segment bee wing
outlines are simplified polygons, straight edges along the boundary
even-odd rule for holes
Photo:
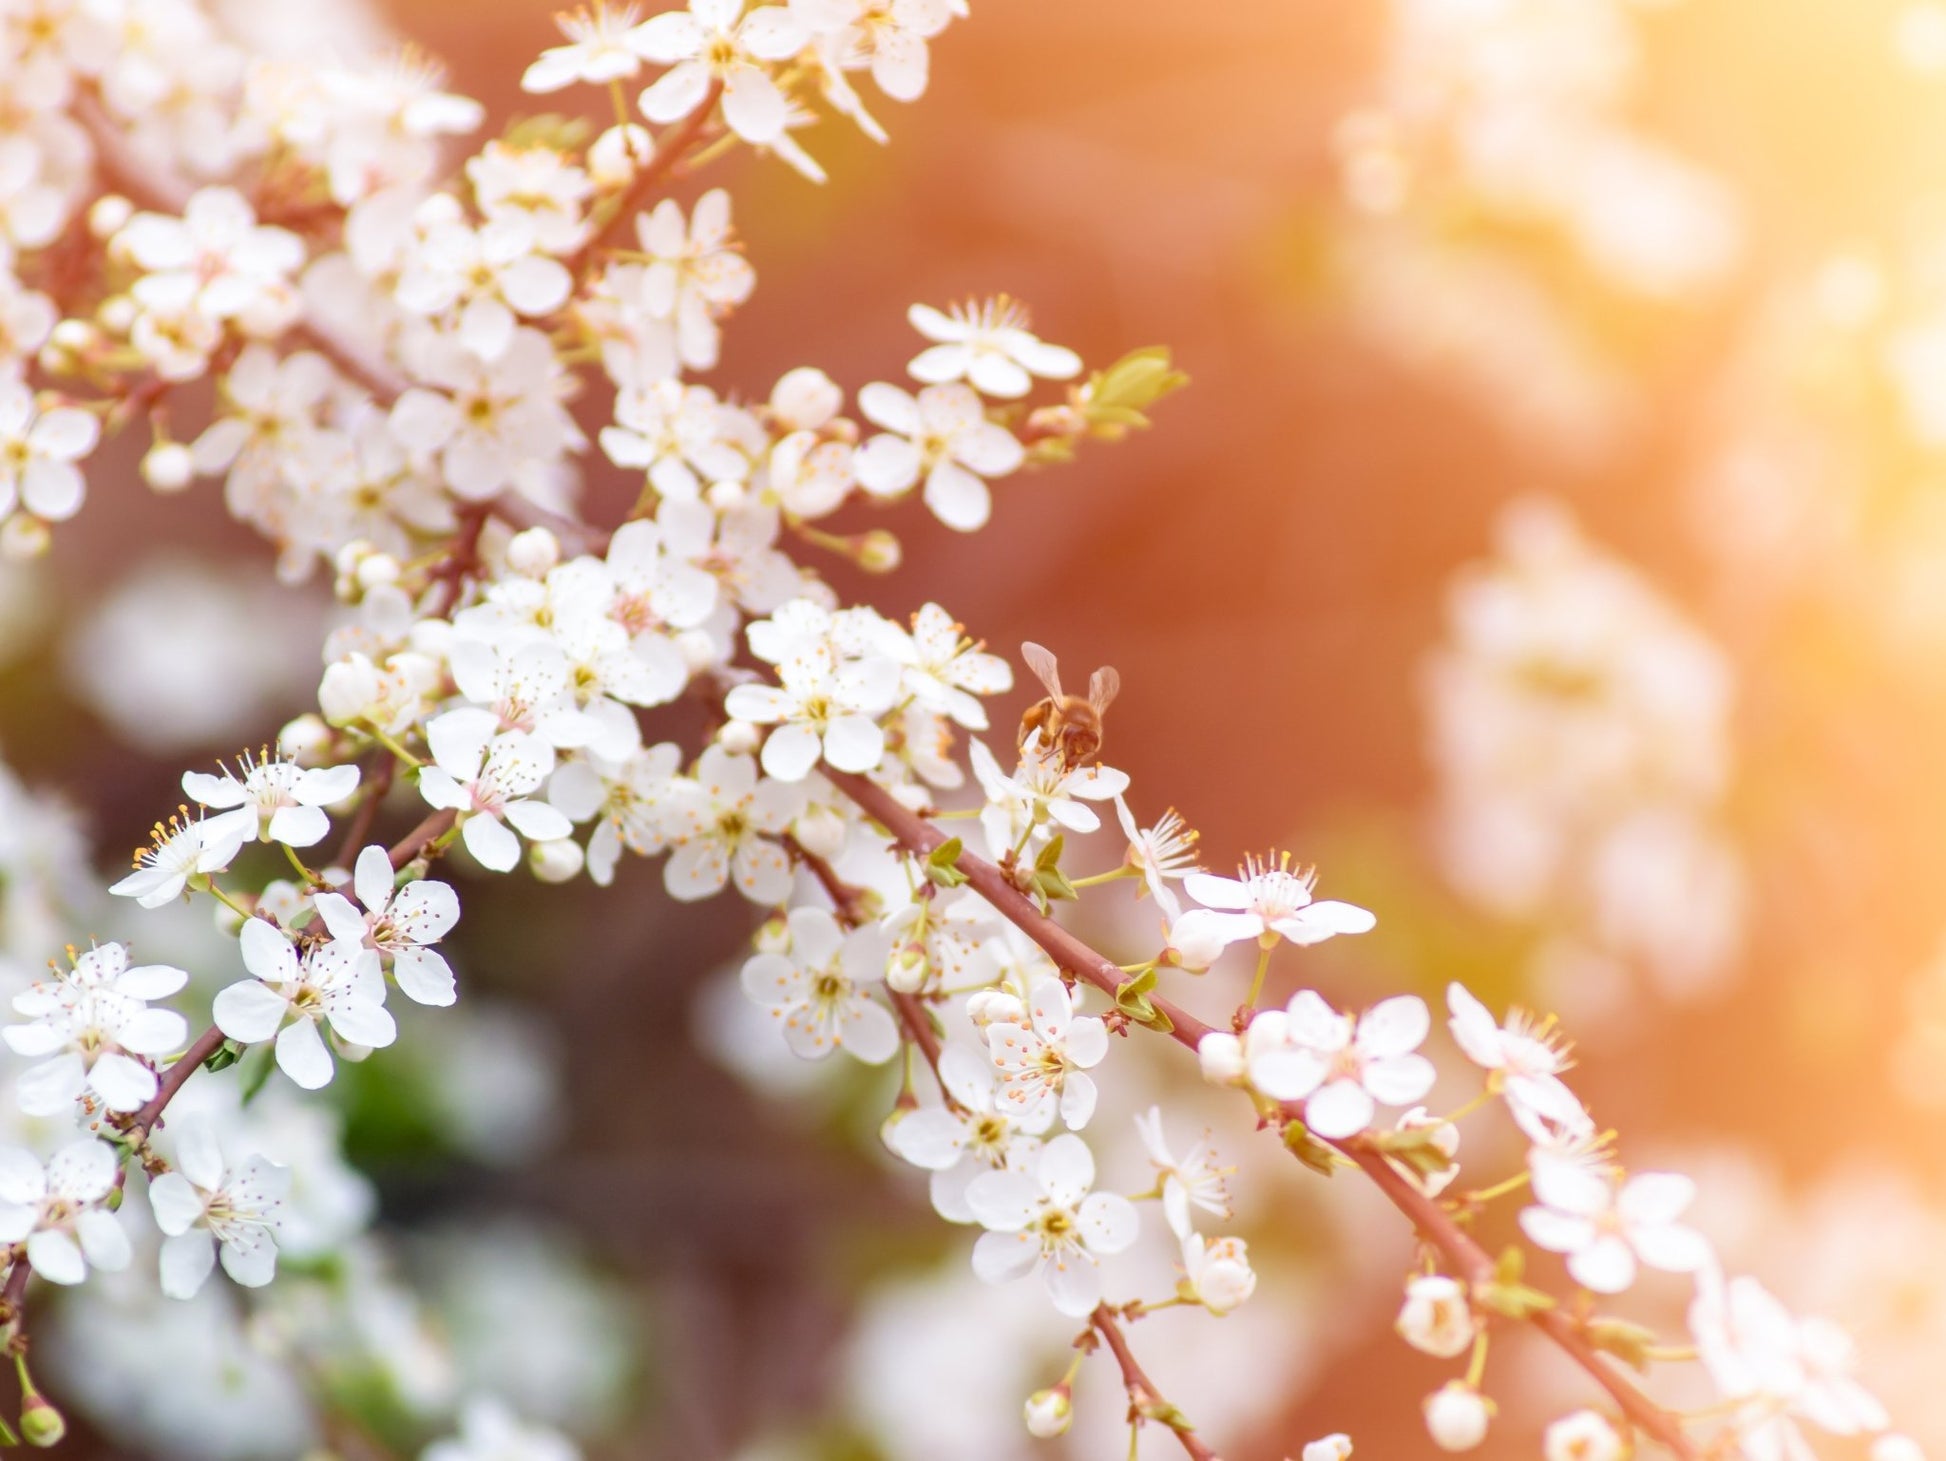
[[[1088,698],[1089,702],[1098,715],[1104,713],[1120,692],[1121,685],[1119,673],[1113,666],[1103,666],[1095,671],[1090,679]]]
[[[1034,642],[1024,642],[1021,647],[1022,656],[1028,667],[1043,684],[1051,696],[1058,701],[1063,698],[1056,656],[1044,647]]]

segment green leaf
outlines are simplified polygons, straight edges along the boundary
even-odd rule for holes
[[[1304,1122],[1298,1119],[1290,1119],[1282,1130],[1282,1142],[1303,1164],[1327,1177],[1335,1175],[1336,1155],[1332,1149],[1312,1136]]]
[[[1158,980],[1157,970],[1151,967],[1118,985],[1114,997],[1115,1006],[1134,1023],[1162,1033],[1172,1032],[1175,1026],[1169,1016],[1156,1007],[1150,996]]]
[[[227,1039],[203,1061],[203,1068],[213,1073],[224,1070],[236,1064],[241,1057],[245,1047],[233,1039]]]
[[[958,869],[957,862],[963,850],[962,840],[956,837],[943,843],[928,856],[924,865],[924,872],[929,881],[942,888],[949,889],[960,886],[968,881],[967,875]]]
[[[1527,1319],[1535,1313],[1555,1307],[1555,1300],[1551,1295],[1525,1284],[1516,1282],[1494,1282],[1482,1286],[1474,1293],[1475,1302],[1511,1320],[1519,1321]]]
[[[1615,1317],[1599,1317],[1588,1322],[1584,1329],[1587,1338],[1595,1348],[1615,1355],[1637,1370],[1646,1371],[1650,1361],[1649,1351],[1658,1343],[1656,1333],[1643,1326]]]

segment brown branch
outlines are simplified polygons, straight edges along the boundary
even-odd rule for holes
[[[635,217],[660,185],[672,177],[680,160],[703,136],[709,125],[724,83],[716,79],[701,102],[674,131],[665,133],[655,150],[617,202],[616,210],[566,263],[578,278],[595,254],[612,246],[626,224]]]
[[[956,865],[974,889],[1073,976],[1112,996],[1126,976],[1117,966],[1041,912],[994,864],[963,850]],[[1356,1137],[1332,1143],[1358,1164],[1392,1203],[1471,1285],[1492,1281],[1494,1260],[1445,1213],[1367,1143]],[[1671,1412],[1665,1411],[1599,1355],[1575,1321],[1555,1308],[1537,1312],[1529,1320],[1607,1391],[1633,1424],[1684,1461],[1698,1461],[1702,1453]],[[947,840],[947,835],[864,776],[823,768],[827,779],[886,830],[892,840],[922,857]],[[1152,997],[1155,1007],[1172,1021],[1171,1037],[1192,1052],[1213,1028],[1163,999]]]
[[[395,871],[403,867],[451,828],[457,820],[457,813],[450,809],[441,809],[428,815],[403,839],[389,850],[389,857]]]
[[[162,1076],[156,1095],[137,1112],[129,1130],[146,1134],[151,1131],[169,1103],[189,1078],[223,1043],[227,1036],[213,1023],[188,1048],[184,1053]]]
[[[1141,1367],[1130,1347],[1113,1310],[1103,1303],[1090,1314],[1091,1329],[1102,1337],[1119,1366],[1124,1387],[1130,1397],[1130,1417],[1132,1424],[1147,1419],[1166,1425],[1176,1436],[1186,1454],[1194,1461],[1222,1461],[1217,1453],[1197,1437],[1192,1426],[1160,1393]]]

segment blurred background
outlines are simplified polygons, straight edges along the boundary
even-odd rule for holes
[[[1123,675],[1107,748],[1144,820],[1179,807],[1215,871],[1274,845],[1320,866],[1322,891],[1377,910],[1378,931],[1280,962],[1272,979],[1354,1006],[1463,979],[1484,996],[1559,1011],[1579,1044],[1578,1087],[1634,1167],[1679,1166],[1703,1183],[1698,1223],[1789,1303],[1851,1326],[1899,1425],[1946,1449],[1946,1142],[1946,177],[1946,5],[1905,0],[1227,0],[983,0],[939,42],[924,103],[883,109],[888,149],[831,125],[803,135],[833,179],[821,189],[761,157],[720,164],[759,282],[709,383],[760,398],[786,368],[816,363],[849,389],[898,374],[916,347],[904,308],[1004,290],[1029,302],[1037,331],[1098,363],[1165,342],[1194,382],[1129,444],[1000,485],[992,527],[970,540],[904,512],[905,567],[887,580],[831,579],[890,614],[936,599],[1002,653],[1037,638],[1076,672],[1112,661]],[[725,982],[756,916],[740,901],[671,905],[654,866],[628,861],[614,889],[530,887],[469,901],[454,950],[464,995],[330,1093],[350,1159],[318,1221],[383,1235],[370,1259],[320,1261],[318,1283],[368,1285],[362,1334],[291,1304],[273,1322],[308,1338],[316,1371],[294,1375],[252,1359],[219,1293],[126,1323],[215,1353],[205,1387],[80,1375],[93,1432],[76,1455],[203,1455],[184,1407],[226,1405],[238,1457],[412,1443],[466,1389],[495,1388],[583,1435],[592,1456],[915,1461],[1121,1454],[1120,1392],[1101,1368],[1085,1373],[1067,1441],[1029,1442],[1018,1404],[1065,1368],[1066,1327],[1028,1287],[982,1289],[953,1230],[877,1143],[883,1074],[748,1060],[719,1035],[742,1006]],[[50,904],[45,884],[85,860],[108,870],[175,799],[180,771],[260,742],[313,701],[327,586],[274,587],[268,550],[225,519],[211,485],[165,501],[104,454],[90,508],[34,569],[0,569],[0,848],[4,953],[33,968],[81,929],[114,937],[117,910]],[[1263,1284],[1225,1321],[1156,1315],[1135,1335],[1156,1381],[1234,1461],[1282,1457],[1337,1429],[1375,1458],[1431,1456],[1416,1407],[1447,1371],[1389,1335],[1410,1239],[1362,1190],[1302,1172],[1141,1041],[1109,1067],[1099,1128],[1105,1178],[1147,1185],[1129,1114],[1154,1081],[1184,1122],[1208,1112]],[[547,3],[403,0],[344,15],[343,47],[410,37],[498,118],[540,109],[514,83],[555,32]],[[1549,1354],[1505,1343],[1488,1373],[1504,1412],[1482,1455],[1534,1456],[1545,1420],[1594,1396]],[[1109,888],[1079,918],[1104,947],[1146,950],[1152,915]],[[371,1437],[309,1433],[304,1394],[359,1394]],[[1206,1015],[1235,1005],[1249,971],[1225,964],[1178,994]],[[1519,1158],[1484,1141],[1460,1154],[1469,1184],[1497,1182]],[[1636,1315],[1675,1328],[1685,1292],[1644,1286]],[[199,910],[143,954],[209,946]],[[594,513],[633,492],[592,464]]]

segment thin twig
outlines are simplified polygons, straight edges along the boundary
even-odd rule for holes
[[[1148,1419],[1167,1426],[1177,1438],[1186,1454],[1194,1461],[1222,1461],[1217,1453],[1200,1439],[1189,1424],[1160,1393],[1141,1367],[1130,1347],[1113,1310],[1103,1303],[1090,1314],[1090,1326],[1102,1337],[1120,1368],[1124,1387],[1130,1398],[1131,1420]]]

